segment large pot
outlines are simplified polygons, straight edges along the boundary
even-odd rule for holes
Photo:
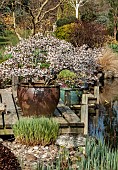
[[[17,93],[19,104],[22,110],[24,116],[30,116],[35,115],[39,116],[42,115],[47,116],[51,116],[53,114],[56,107],[59,101],[60,95],[60,86],[52,86],[54,85],[49,86],[41,85],[38,83],[29,84],[27,83],[22,83],[18,85]]]

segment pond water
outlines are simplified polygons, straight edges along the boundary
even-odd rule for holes
[[[106,142],[107,143],[108,143],[113,147],[117,147],[118,145],[118,79],[113,79],[115,80],[108,80],[104,81],[104,85],[100,91],[100,103],[98,111],[96,115],[94,116],[90,115],[89,118],[89,135],[92,136],[96,137],[96,138]]]

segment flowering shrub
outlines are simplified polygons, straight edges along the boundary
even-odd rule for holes
[[[10,58],[6,61],[0,64],[0,71],[1,79],[3,82],[7,81],[14,75],[19,77],[26,78],[30,77],[37,81],[38,80],[47,79],[51,79],[56,78],[55,74],[57,75],[61,70],[66,69],[67,69],[71,70],[77,74],[76,79],[77,84],[79,84],[79,80],[82,79],[87,79],[88,80],[96,78],[94,75],[94,72],[98,66],[97,62],[96,61],[97,57],[101,50],[97,49],[89,49],[87,45],[83,45],[82,47],[78,48],[76,48],[71,44],[63,40],[60,40],[51,36],[45,37],[44,38],[41,34],[37,34],[29,39],[23,40],[16,46],[8,47],[6,50],[4,55],[9,55],[13,56]]]

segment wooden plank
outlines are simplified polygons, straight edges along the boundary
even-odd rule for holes
[[[60,128],[59,131],[60,134],[83,134],[84,132],[84,125],[83,127],[75,128],[71,127],[65,128]]]
[[[18,119],[16,112],[16,111],[13,100],[12,96],[11,91],[4,89],[0,89],[0,93],[2,98],[2,104],[3,102],[6,106],[6,114],[4,114],[5,127],[7,128],[12,127],[12,126]]]
[[[83,105],[88,104],[88,98],[87,94],[83,94],[82,97],[82,104],[85,104]]]
[[[9,113],[16,113],[16,112],[13,100],[12,96],[10,91],[4,89],[0,89],[0,93],[2,98],[2,103],[5,104],[6,104],[6,111]]]
[[[11,129],[0,129],[0,135],[13,135],[13,130]]]
[[[63,116],[66,120],[68,123],[79,123],[80,121],[79,117],[67,106],[66,107],[60,99],[58,106],[57,105],[58,108],[61,112]]]
[[[85,123],[84,124],[84,134],[87,135],[88,133],[88,105],[82,105],[81,108],[81,122]]]
[[[54,117],[52,118],[60,124],[60,126],[68,126],[68,122],[62,117]]]
[[[70,108],[74,110],[81,110],[81,105],[72,105]],[[93,103],[89,103],[88,106],[90,108],[94,108],[95,106],[95,104]]]
[[[56,117],[62,116],[57,107],[54,112],[54,116],[58,116]]]

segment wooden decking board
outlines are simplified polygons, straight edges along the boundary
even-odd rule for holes
[[[57,105],[58,108],[61,112],[63,116],[66,120],[68,123],[79,123],[80,121],[79,117],[67,106],[66,107],[60,99],[58,106]]]
[[[1,99],[2,97],[2,103],[6,105],[6,114],[5,112],[4,117],[5,127],[8,128],[12,127],[13,125],[18,119],[16,112],[16,111],[13,100],[11,92],[5,89],[0,89]],[[3,126],[3,120],[1,115],[0,122],[0,126]]]
[[[59,117],[63,116],[62,115],[59,111],[59,109],[57,107],[54,112],[54,116]]]
[[[69,127],[65,128],[60,128],[59,131],[60,134],[83,134],[84,132],[84,128],[83,127],[79,128],[76,128]]]
[[[0,129],[0,135],[13,135],[13,130],[11,129]]]
[[[11,113],[16,113],[13,101],[12,96],[10,91],[7,91],[3,89],[0,89],[0,93],[2,98],[2,103],[6,104],[6,111],[10,112]]]
[[[58,122],[60,126],[64,126],[64,127],[68,126],[68,122],[62,117],[54,117],[53,119]]]

